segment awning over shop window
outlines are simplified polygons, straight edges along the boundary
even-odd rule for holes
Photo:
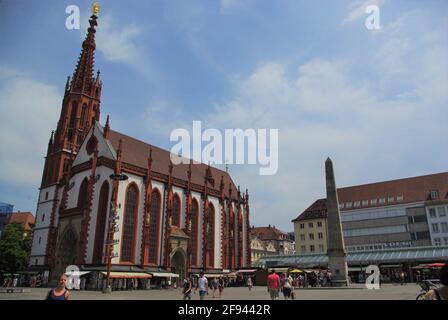
[[[348,267],[348,272],[356,272],[365,271],[365,267],[364,270],[360,267]]]
[[[257,271],[257,269],[248,269],[244,270],[238,270],[237,273],[253,273]]]
[[[285,268],[284,266],[283,268],[281,267],[277,268],[269,268],[269,272],[273,270],[275,270],[276,273],[284,273],[288,272],[289,268],[287,267]]]
[[[394,265],[380,265],[380,268],[399,268],[403,266],[399,264],[398,264]]]
[[[176,278],[180,276],[178,274],[170,273],[155,272],[151,272],[150,274],[155,277],[172,277]]]
[[[91,272],[92,271],[80,271],[78,272],[74,271],[76,272],[71,273],[73,272],[66,272],[65,275],[70,276],[82,276]]]
[[[226,274],[222,273],[218,274],[204,274],[204,276],[208,278],[212,278],[217,277],[215,278],[223,277],[227,276],[227,272]]]
[[[152,278],[152,275],[147,273],[139,273],[121,272],[110,272],[110,278],[140,278],[147,279]],[[102,272],[103,275],[107,275],[107,272]]]

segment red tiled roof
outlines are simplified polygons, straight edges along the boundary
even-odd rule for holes
[[[288,234],[274,227],[270,226],[266,227],[252,227],[250,231],[250,236],[255,236],[262,240],[285,240],[288,238]]]
[[[351,202],[369,200],[369,205],[361,206],[364,207],[377,207],[378,205],[371,205],[370,200],[375,199],[386,198],[386,202],[384,205],[419,202],[424,201],[434,201],[430,199],[430,192],[434,190],[438,191],[439,200],[448,200],[448,172],[415,177],[387,181],[341,188],[338,189],[338,195],[339,203]],[[397,202],[397,196],[403,196],[403,200]],[[393,202],[388,202],[388,197],[395,197]]]
[[[295,219],[291,221],[294,222],[305,220],[315,219],[322,218],[326,218],[327,214],[326,201],[326,199],[318,199]]]
[[[152,148],[152,171],[169,176],[170,152],[115,131],[110,130],[109,139],[116,151],[118,148],[120,138],[122,141],[122,162],[130,164],[145,169],[147,168],[148,157],[150,148]],[[232,189],[232,199],[237,199],[237,188],[228,173],[211,166],[210,168],[211,174],[214,180],[214,187],[208,182],[207,186],[219,191],[221,179],[223,175],[224,187],[224,193],[227,198],[229,195],[229,184]],[[191,168],[192,172],[191,179],[191,183],[204,186],[204,178],[208,165],[202,164],[192,164]],[[173,165],[173,177],[184,181],[188,181],[188,164],[182,164],[178,165]]]
[[[14,212],[10,215],[8,223],[18,223],[22,224],[25,230],[29,231],[34,224],[35,222],[35,218],[31,212]]]
[[[356,209],[378,207],[390,205],[419,202],[424,202],[427,204],[448,203],[448,172],[422,176],[393,180],[362,185],[346,187],[337,189],[339,203],[344,204],[348,202],[352,202],[352,208],[343,207],[341,212]],[[326,217],[326,199],[319,199],[297,217],[292,222],[303,220],[314,219],[318,217]],[[431,191],[438,191],[438,199],[431,199],[430,196]],[[381,204],[378,202],[380,198],[385,198],[385,203]],[[360,206],[354,207],[354,202],[360,201]],[[389,197],[395,197],[392,202],[387,201]],[[377,200],[377,204],[372,204],[369,200]],[[403,196],[402,200],[398,201],[396,196]],[[364,200],[368,200],[368,204],[362,204]]]

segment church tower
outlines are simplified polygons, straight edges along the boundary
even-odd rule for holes
[[[99,70],[94,77],[95,36],[97,23],[97,12],[94,11],[89,21],[90,26],[82,46],[82,50],[72,77],[68,77],[65,88],[60,117],[55,131],[52,131],[48,146],[44,167],[36,213],[36,226],[33,239],[33,244],[30,259],[30,265],[50,270],[54,264],[57,237],[58,211],[62,197],[63,190],[68,179],[71,165],[84,139],[93,123],[100,120],[100,101],[102,85]]]
[[[55,133],[50,139],[44,169],[41,187],[59,183],[64,175],[67,171],[92,123],[99,120],[100,116],[100,100],[102,84],[99,78],[100,74],[98,70],[96,78],[93,76],[95,44],[95,28],[97,25],[97,17],[94,13],[89,20],[90,26],[85,40],[82,45],[82,50],[74,73],[70,82],[70,77],[68,77],[65,89],[61,112]]]

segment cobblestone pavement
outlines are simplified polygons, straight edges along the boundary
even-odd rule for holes
[[[421,287],[415,284],[398,285],[384,284],[380,290],[369,290],[359,284],[349,288],[324,288],[294,289],[298,300],[414,300]],[[182,300],[181,289],[155,289],[153,290],[119,291],[115,291],[110,294],[104,294],[98,291],[71,291],[71,298],[74,300]],[[216,298],[213,298],[211,289],[205,300],[269,300],[269,296],[266,287],[254,287],[251,292],[245,287],[236,288],[225,288],[221,299],[216,292]],[[0,293],[0,300],[44,300],[49,289],[45,288],[27,288],[31,292],[17,293]],[[198,293],[192,295],[192,300],[199,300]],[[282,293],[279,299],[283,299]]]

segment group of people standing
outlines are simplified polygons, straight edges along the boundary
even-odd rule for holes
[[[327,287],[332,285],[332,275],[330,271],[322,271],[322,270],[317,272],[313,271],[309,273],[298,274],[296,278],[294,280],[294,286],[297,287],[301,287],[305,288],[310,287]]]
[[[209,294],[209,289],[213,290],[212,291],[213,298],[217,298],[216,297],[217,290],[219,294],[219,298],[221,298],[224,290],[225,284],[223,277],[215,278],[209,282],[205,276],[204,272],[200,272],[200,275],[195,286],[192,277],[184,279],[183,288],[182,292],[184,300],[191,300],[191,296],[194,288],[194,293],[199,292],[200,300],[204,300],[205,296]]]
[[[293,279],[290,274],[289,276],[282,274],[280,276],[276,274],[275,270],[271,270],[271,271],[267,278],[267,285],[268,291],[272,300],[279,300],[279,292],[281,291],[283,295],[285,300],[290,299],[295,299],[295,296],[293,283]]]

